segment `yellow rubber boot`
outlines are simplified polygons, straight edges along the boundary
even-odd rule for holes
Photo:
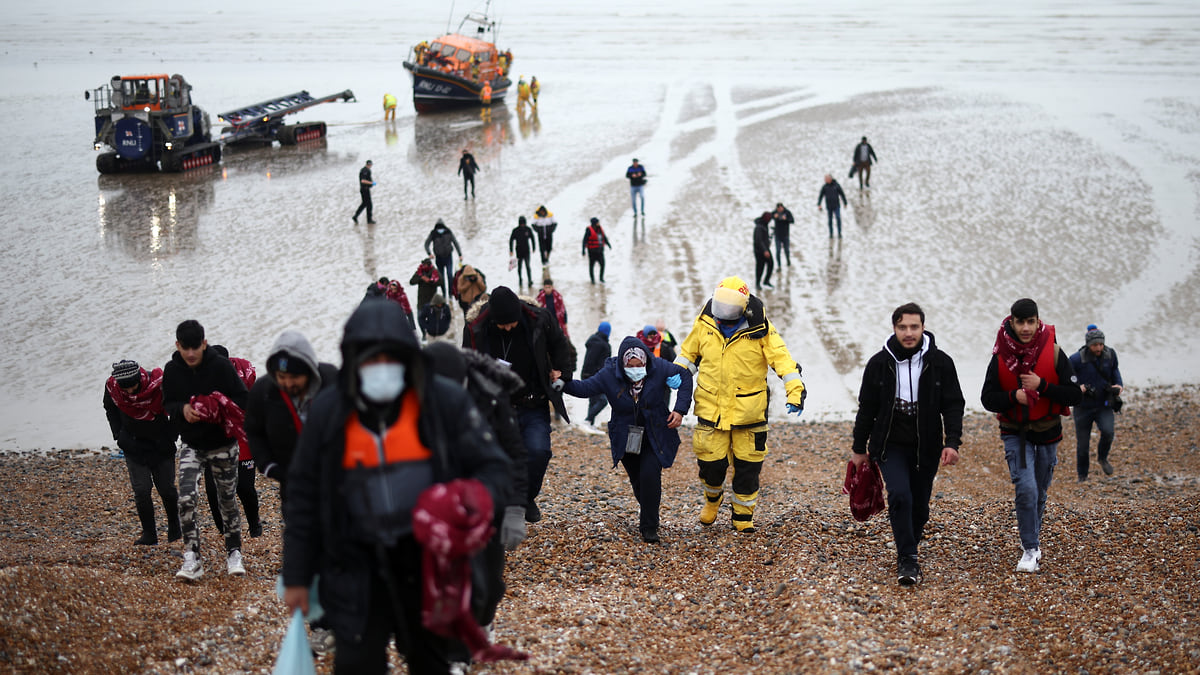
[[[740,533],[752,533],[756,530],[753,521],[753,517],[758,494],[757,492],[751,495],[742,495],[734,494],[732,504],[732,520],[734,528]]]
[[[701,511],[699,519],[703,525],[710,525],[715,522],[723,500],[723,490],[721,486],[715,487],[704,484],[705,503]]]

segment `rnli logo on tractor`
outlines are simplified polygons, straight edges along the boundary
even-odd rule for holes
[[[417,88],[433,93],[442,94],[447,94],[451,92],[451,87],[447,85],[435,83],[428,80],[422,80],[417,84]]]

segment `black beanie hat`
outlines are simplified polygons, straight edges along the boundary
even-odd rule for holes
[[[1033,300],[1028,298],[1024,298],[1014,302],[1010,309],[1010,315],[1015,319],[1026,319],[1039,316],[1037,303]]]
[[[510,288],[501,285],[492,292],[489,299],[490,317],[492,322],[496,324],[505,324],[518,321],[520,316],[520,300]]]
[[[121,387],[128,387],[140,382],[140,368],[138,362],[131,360],[123,360],[112,364],[112,371],[111,376],[117,383]]]

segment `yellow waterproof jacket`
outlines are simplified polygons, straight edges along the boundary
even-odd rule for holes
[[[745,315],[746,321],[728,340],[723,335],[711,310],[711,300],[694,322],[690,333],[681,345],[675,363],[691,370],[695,376],[694,412],[701,422],[723,430],[758,426],[766,423],[768,392],[766,376],[769,365],[784,382],[788,402],[803,407],[806,390],[800,376],[800,368],[775,328],[766,318],[762,303],[757,297],[751,295]]]

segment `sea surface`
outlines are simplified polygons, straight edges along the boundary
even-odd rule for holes
[[[1126,382],[1135,386],[1193,383],[1200,374],[1200,10],[1196,2],[830,3],[693,1],[579,3],[503,0],[493,3],[500,46],[515,53],[514,72],[543,83],[537,114],[518,114],[514,99],[485,121],[474,111],[417,117],[408,104],[409,80],[401,65],[413,43],[439,35],[483,3],[299,2],[269,6],[220,0],[195,6],[50,0],[7,7],[0,33],[0,117],[7,122],[1,166],[0,450],[27,450],[112,444],[101,406],[102,385],[114,361],[130,357],[151,368],[170,359],[176,324],[191,317],[205,324],[210,340],[261,366],[277,333],[295,327],[310,336],[322,359],[338,363],[341,326],[371,280],[385,274],[407,281],[423,254],[421,245],[436,219],[444,218],[492,287],[517,283],[508,266],[507,238],[518,217],[545,203],[561,223],[549,271],[566,299],[571,337],[579,349],[601,319],[614,323],[613,343],[662,317],[681,340],[719,279],[734,273],[753,283],[752,218],[781,201],[795,213],[791,263],[760,296],[803,371],[810,392],[805,420],[853,416],[862,367],[888,336],[890,309],[908,300],[923,304],[938,345],[955,358],[969,406],[974,409],[997,328],[1013,299],[1034,297],[1066,350],[1079,347],[1087,323],[1099,323],[1120,355]],[[222,165],[178,175],[99,176],[95,168],[91,91],[116,74],[182,73],[193,86],[193,100],[212,114],[304,89],[318,96],[353,89],[357,102],[324,104],[294,117],[330,124],[325,142],[291,148],[227,149]],[[604,286],[590,285],[579,241],[591,216],[600,218],[613,242]],[[841,239],[830,239],[815,197],[827,172],[848,192]],[[374,160],[376,227],[353,226],[358,168]],[[852,147],[866,134],[879,156],[869,192],[846,178]],[[633,156],[648,167],[647,216],[634,222],[623,175]],[[471,148],[482,167],[475,199],[464,201],[455,168],[462,148]],[[382,122],[381,99],[389,91],[403,101],[395,123]]]

